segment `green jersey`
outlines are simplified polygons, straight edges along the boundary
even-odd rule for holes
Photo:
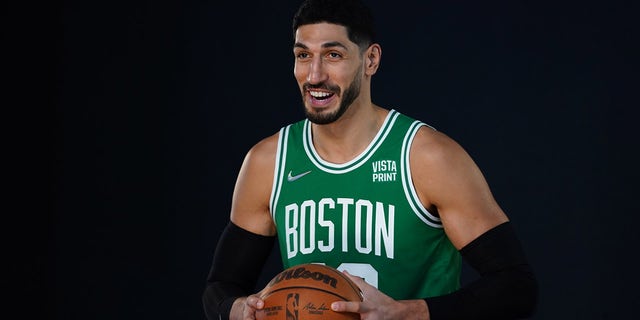
[[[289,125],[280,129],[270,206],[272,216],[276,225],[283,264],[285,268],[303,263],[322,263],[364,278],[368,283],[395,299],[423,298],[449,293],[459,288],[461,263],[460,255],[445,234],[440,219],[429,212],[420,202],[412,181],[409,163],[409,149],[419,127],[427,125],[391,109],[381,128],[366,150],[349,162],[338,164],[323,160],[314,149],[310,122],[306,119]]]

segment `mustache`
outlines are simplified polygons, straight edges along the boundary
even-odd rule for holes
[[[341,89],[337,86],[330,85],[325,83],[313,84],[308,83],[304,83],[303,86],[303,91],[307,91],[311,89],[320,89],[332,92],[338,94],[340,93]]]

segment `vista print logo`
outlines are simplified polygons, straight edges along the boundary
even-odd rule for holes
[[[392,160],[378,160],[372,162],[372,182],[387,182],[396,181],[397,177],[397,166],[396,161]]]

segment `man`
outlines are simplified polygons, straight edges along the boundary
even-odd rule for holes
[[[363,290],[364,302],[337,301],[330,306],[335,312],[357,312],[364,319],[493,319],[525,317],[531,315],[536,305],[537,285],[508,218],[495,201],[480,170],[459,144],[435,129],[398,112],[375,105],[371,99],[371,81],[380,64],[382,52],[380,45],[374,42],[373,22],[369,10],[357,0],[308,0],[303,3],[293,19],[295,74],[302,96],[306,119],[283,128],[277,133],[257,143],[246,155],[235,186],[229,223],[218,244],[203,299],[208,319],[253,319],[263,303],[253,291],[262,267],[277,237],[284,267],[305,263],[322,263],[345,271]],[[460,289],[459,281],[462,257],[482,275],[477,281]]]

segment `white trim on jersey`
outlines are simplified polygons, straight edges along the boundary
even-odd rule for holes
[[[428,225],[437,228],[443,228],[440,218],[433,215],[424,207],[419,198],[415,189],[412,178],[410,166],[410,148],[417,132],[423,126],[431,127],[426,124],[416,120],[411,125],[405,136],[401,151],[401,174],[403,181],[403,187],[407,201],[417,216]]]
[[[304,129],[303,145],[308,158],[319,169],[328,173],[337,174],[347,173],[360,167],[370,158],[383,143],[390,132],[399,114],[398,112],[392,109],[389,112],[381,128],[374,138],[363,152],[353,159],[345,163],[339,164],[329,162],[321,158],[317,152],[313,144],[311,126],[309,120],[305,120]]]
[[[291,125],[289,125],[280,129],[277,146],[276,159],[274,169],[274,173],[271,196],[270,199],[270,209],[272,218],[275,225],[276,221],[275,207],[277,209],[277,199],[279,199],[282,182],[284,178],[284,174],[286,162],[286,158],[288,138],[288,133]]]

